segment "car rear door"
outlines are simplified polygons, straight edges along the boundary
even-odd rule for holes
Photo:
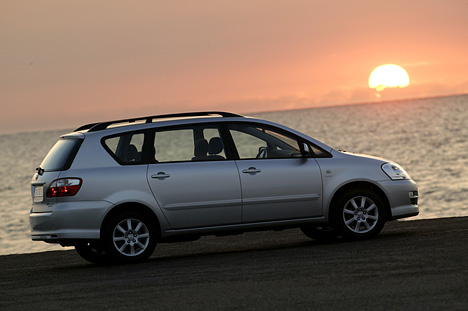
[[[169,223],[173,229],[196,228],[240,223],[242,210],[240,182],[235,161],[227,159],[219,129],[216,125],[193,125],[195,126],[174,127],[156,130],[154,134],[154,146],[151,163],[148,168],[147,179],[153,193]]]

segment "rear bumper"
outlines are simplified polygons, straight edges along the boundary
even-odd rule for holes
[[[67,202],[56,204],[51,212],[44,212],[38,213],[32,212],[29,217],[31,228],[31,239],[34,241],[43,241],[51,243],[59,243],[63,240],[81,239],[85,240],[96,239],[100,239],[100,229],[102,221],[107,210],[111,208],[111,203],[104,201],[84,201],[82,202]]]

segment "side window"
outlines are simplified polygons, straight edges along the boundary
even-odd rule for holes
[[[187,161],[190,161],[193,156],[194,143],[193,138],[192,130],[188,129],[179,129],[181,130],[162,131],[156,132],[155,137],[155,154],[157,161],[162,162]]]
[[[240,159],[267,158],[282,158],[301,157],[301,154],[298,141],[295,138],[278,131],[267,128],[259,127],[248,125],[237,124],[235,125],[229,125],[229,129],[239,155]]]
[[[332,156],[331,154],[316,146],[308,144],[310,149],[312,152],[315,158],[331,158]]]
[[[255,136],[245,132],[238,130],[234,129],[230,131],[240,158],[241,159],[245,159],[256,158],[259,154],[261,149],[268,147],[265,141]]]
[[[171,129],[156,130],[154,144],[155,158],[155,162],[170,162],[193,161],[222,160],[226,159],[224,145],[217,126],[213,125],[197,125],[192,127],[188,127]]]
[[[104,145],[108,148],[106,148],[111,154],[115,158],[122,164],[138,164],[142,162],[142,155],[145,133],[125,133],[120,135],[104,139]]]

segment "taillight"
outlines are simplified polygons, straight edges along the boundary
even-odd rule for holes
[[[58,179],[53,181],[50,185],[47,191],[46,196],[49,198],[67,196],[74,196],[79,190],[82,184],[82,180],[78,178],[64,178]]]

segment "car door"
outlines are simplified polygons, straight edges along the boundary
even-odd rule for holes
[[[267,221],[297,219],[322,216],[322,182],[320,169],[314,158],[303,157],[300,148],[299,142],[294,136],[277,129],[260,125],[240,124],[230,124],[229,130],[238,154],[237,164],[241,181],[243,210],[243,223]]]
[[[197,126],[169,128],[154,131],[154,158],[148,169],[147,178],[151,189],[170,225],[174,229],[205,227],[240,223],[242,210],[240,183],[236,163],[232,160],[227,159],[223,141],[217,125],[195,125]]]

